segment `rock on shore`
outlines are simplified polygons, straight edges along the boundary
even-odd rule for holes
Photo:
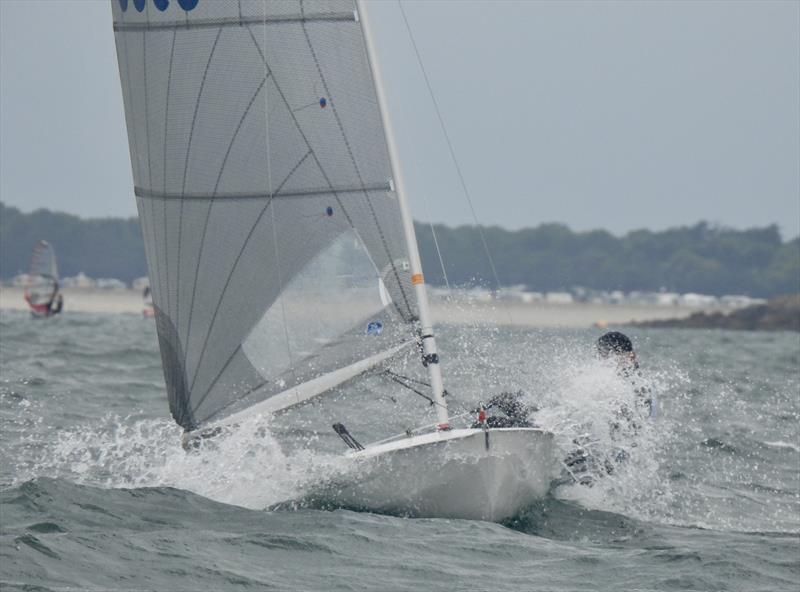
[[[754,305],[727,313],[719,312],[697,312],[684,319],[653,320],[631,323],[637,326],[668,328],[714,328],[735,330],[800,331],[800,293],[776,298],[764,304]]]

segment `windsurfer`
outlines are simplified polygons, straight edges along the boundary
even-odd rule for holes
[[[47,317],[55,315],[61,312],[63,308],[63,297],[59,292],[53,300],[43,303],[36,303],[29,294],[25,294],[24,298],[29,305],[32,311],[38,316],[42,316]]]

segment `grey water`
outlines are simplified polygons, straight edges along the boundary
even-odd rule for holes
[[[590,434],[597,454],[611,456],[622,447],[627,455],[611,474],[597,473],[591,485],[555,484],[548,496],[503,524],[373,514],[302,501],[307,490],[339,467],[344,446],[329,426],[341,420],[359,440],[370,442],[434,420],[428,401],[379,374],[362,377],[309,404],[273,418],[260,418],[197,454],[186,454],[180,446],[180,429],[169,419],[153,322],[134,315],[65,314],[60,318],[34,322],[24,313],[1,312],[0,317],[0,589],[5,590],[679,590],[797,590],[800,585],[800,341],[797,333],[749,333],[628,328],[642,363],[640,381],[659,402],[660,417],[624,434],[610,429],[615,412],[631,393],[631,384],[594,357],[592,348],[599,331],[443,326],[440,332],[443,368],[453,414],[469,411],[481,400],[504,390],[522,390],[537,423],[554,431],[565,456],[578,436]],[[424,380],[414,357],[393,362],[392,370]]]

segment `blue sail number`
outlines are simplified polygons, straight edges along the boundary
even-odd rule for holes
[[[178,5],[185,11],[192,11],[197,5],[200,0],[177,0]],[[155,7],[160,11],[165,11],[169,6],[171,0],[152,0]],[[144,10],[147,0],[133,0],[134,6],[138,12],[142,12]],[[119,0],[120,6],[123,12],[127,11],[129,3],[129,0]]]

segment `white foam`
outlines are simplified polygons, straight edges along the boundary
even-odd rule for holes
[[[39,476],[61,477],[79,483],[111,488],[172,487],[188,490],[217,501],[257,509],[296,497],[309,484],[324,478],[337,468],[343,456],[320,454],[307,448],[287,455],[270,432],[268,418],[256,416],[229,432],[203,442],[200,449],[188,452],[181,447],[179,428],[169,420],[132,420],[111,415],[104,418],[99,426],[91,428],[84,426],[53,432],[52,441],[41,442],[37,462],[18,472],[17,483]]]
[[[777,448],[782,449],[788,449],[793,450],[800,453],[800,448],[795,444],[787,442],[781,441],[764,441],[763,444],[769,447]]]

